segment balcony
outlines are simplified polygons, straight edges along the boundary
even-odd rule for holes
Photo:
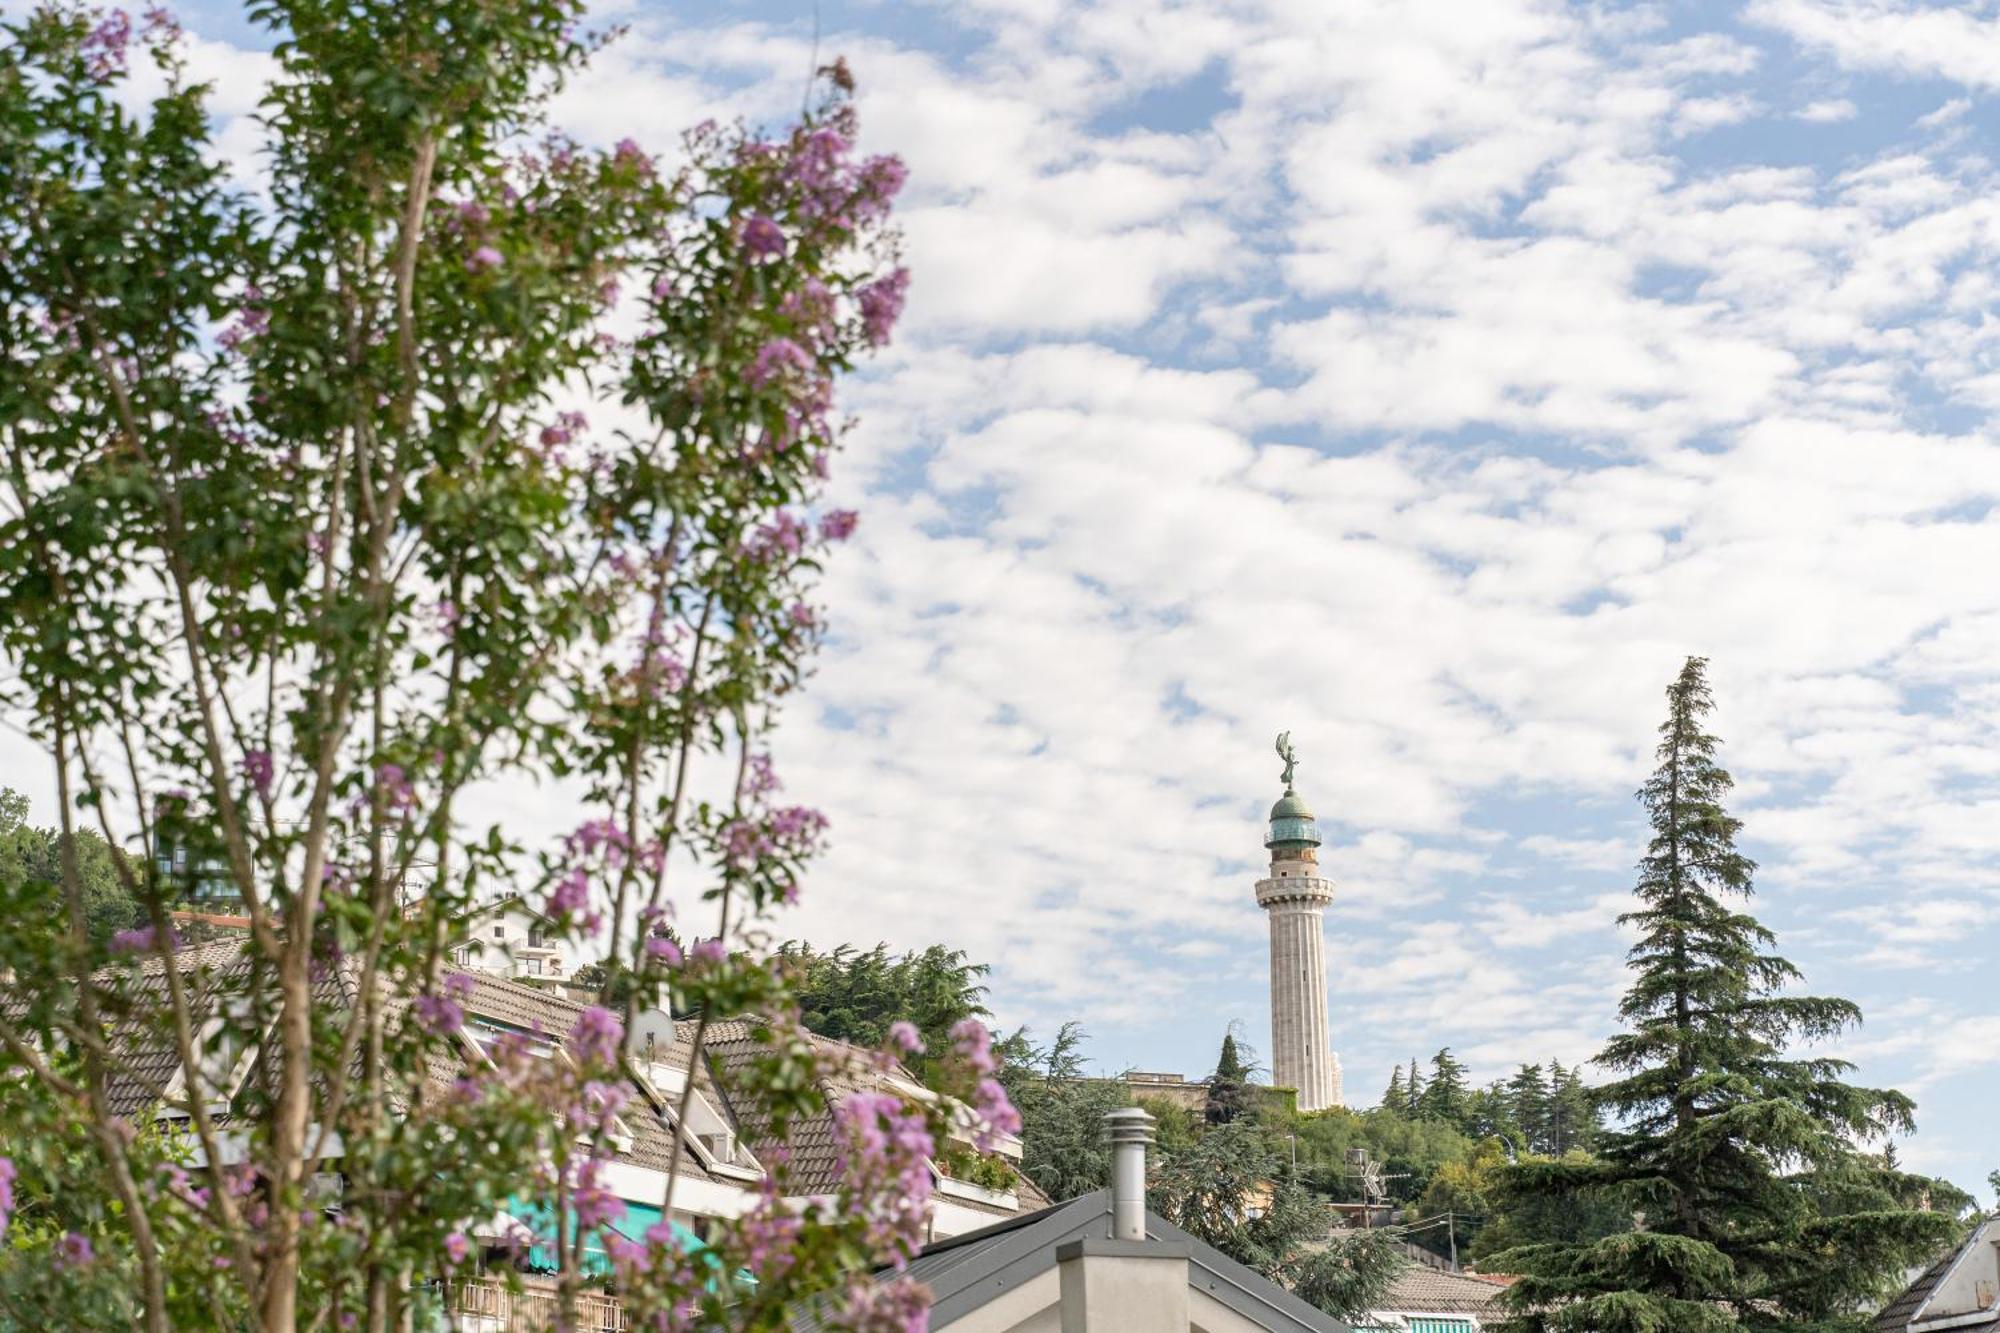
[[[559,1297],[554,1283],[530,1279],[519,1292],[511,1291],[504,1280],[475,1278],[453,1284],[450,1290],[450,1327],[457,1333],[545,1333],[558,1327]],[[619,1298],[597,1291],[584,1291],[575,1298],[575,1333],[627,1333],[628,1327]]]

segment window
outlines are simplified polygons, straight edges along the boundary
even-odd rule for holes
[[[500,940],[504,939],[505,933],[505,928],[501,925],[495,925],[492,929],[492,935],[495,940]]]
[[[529,975],[534,976],[538,976],[542,975],[542,960],[538,959],[529,959],[527,962],[527,970]]]

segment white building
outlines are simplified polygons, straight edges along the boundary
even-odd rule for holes
[[[532,982],[566,980],[575,970],[551,932],[546,918],[518,898],[510,896],[481,907],[471,916],[466,942],[452,951],[452,962],[461,969]]]
[[[1982,1222],[1968,1239],[1927,1270],[1895,1301],[1885,1308],[1874,1322],[1875,1333],[2000,1333],[2000,1216]]]

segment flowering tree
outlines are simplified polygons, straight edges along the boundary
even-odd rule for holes
[[[546,101],[590,56],[571,0],[257,0],[249,16],[273,34],[278,72],[264,104],[267,173],[254,193],[231,185],[170,16],[47,6],[0,30],[0,462],[0,692],[52,762],[62,830],[153,853],[118,860],[147,923],[99,944],[86,929],[78,867],[10,891],[0,963],[14,978],[0,1016],[0,1226],[13,1217],[0,1300],[109,1326],[390,1327],[406,1315],[413,1285],[463,1259],[465,1221],[529,1193],[573,1300],[585,1236],[599,1234],[634,1313],[667,1326],[781,1327],[786,1306],[821,1292],[851,1327],[920,1323],[921,1292],[848,1276],[913,1252],[928,1156],[949,1104],[851,1103],[845,1187],[826,1209],[787,1212],[779,1162],[763,1202],[701,1249],[616,1237],[599,1169],[625,1097],[634,1019],[650,1011],[772,1015],[770,1056],[735,1096],[777,1120],[812,1108],[811,1046],[786,1032],[783,981],[740,945],[744,930],[792,898],[826,821],[783,800],[766,739],[822,632],[811,590],[822,553],[855,525],[819,499],[839,437],[832,387],[857,356],[887,340],[905,292],[886,215],[904,174],[895,158],[858,158],[845,67],[829,66],[801,123],[776,137],[704,124],[669,165],[629,142],[592,152],[546,126]],[[468,909],[501,888],[528,893],[555,927],[608,959],[603,1000],[548,1052],[503,1044],[441,1090],[469,985],[449,965]],[[481,783],[561,782],[587,816],[556,846],[538,847],[479,817]],[[170,913],[192,876],[224,884],[249,922],[240,952],[181,951]],[[1010,1122],[979,1028],[939,1070],[990,1131]],[[128,66],[162,68],[165,89],[136,112]],[[338,1207],[313,1191],[337,1169]]]

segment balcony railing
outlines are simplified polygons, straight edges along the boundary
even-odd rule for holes
[[[451,1285],[451,1327],[459,1333],[545,1333],[558,1327],[559,1297],[553,1284],[533,1283],[516,1292],[503,1281],[494,1279],[470,1279]],[[579,1333],[627,1333],[628,1327],[619,1299],[601,1292],[587,1291],[576,1294],[574,1329]]]

